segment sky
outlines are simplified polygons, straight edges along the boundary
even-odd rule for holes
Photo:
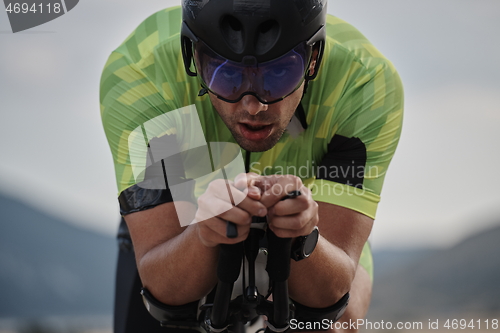
[[[468,235],[500,223],[500,202],[498,168],[500,162],[498,130],[500,123],[500,37],[500,2],[493,0],[442,0],[438,1],[364,0],[329,1],[328,11],[356,26],[397,68],[405,86],[405,118],[401,141],[386,178],[371,240],[375,248],[442,247],[451,246]],[[5,11],[0,11],[0,190],[46,211],[84,227],[111,235],[116,233],[119,220],[116,184],[111,156],[100,120],[98,91],[101,72],[109,54],[123,41],[138,24],[155,11],[180,3],[179,1],[81,0],[74,9],[57,19],[24,32],[12,34]]]

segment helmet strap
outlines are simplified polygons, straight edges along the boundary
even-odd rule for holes
[[[306,78],[304,82],[304,86],[302,98],[305,96],[308,86],[309,82],[310,81]]]
[[[308,126],[306,119],[305,111],[302,105],[302,102],[300,102],[297,107],[295,114],[304,130],[305,130],[309,127]]]
[[[199,92],[198,95],[200,97],[208,93],[208,90],[207,89],[202,87]]]
[[[300,101],[296,109],[295,114],[295,115],[299,120],[304,130],[308,128],[307,120],[304,108],[302,104],[302,100],[306,93],[308,87],[309,81],[306,76],[304,83],[303,93]]]

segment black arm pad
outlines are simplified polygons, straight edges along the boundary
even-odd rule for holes
[[[197,316],[198,312],[198,305],[199,301],[195,301],[184,305],[176,306],[172,306],[162,303],[152,296],[152,294],[144,287],[141,291],[144,303],[148,311],[155,319],[159,321],[161,326],[165,327],[186,329],[191,330],[195,330],[201,332],[205,332],[200,326]]]
[[[322,324],[324,320],[330,323],[335,322],[341,318],[344,313],[349,301],[349,293],[347,293],[335,304],[326,308],[311,308],[294,301],[295,309],[294,319],[290,320],[290,326],[293,330],[298,332],[311,331],[320,331],[325,330]],[[311,327],[314,329],[306,329],[306,327]]]

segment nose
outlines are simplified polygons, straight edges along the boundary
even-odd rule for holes
[[[261,103],[255,96],[251,95],[246,95],[242,98],[241,102],[244,109],[248,113],[253,116],[257,115],[258,113],[262,111],[266,111],[268,109],[268,105],[266,104]]]

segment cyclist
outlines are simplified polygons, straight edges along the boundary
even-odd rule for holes
[[[350,301],[340,321],[353,321],[366,315],[371,297],[372,275],[371,255],[368,243],[385,174],[398,142],[402,124],[403,94],[400,79],[392,64],[353,26],[326,13],[326,0],[271,0],[253,1],[231,0],[183,1],[182,6],[163,10],[146,19],[108,59],[101,81],[101,111],[104,127],[114,160],[122,218],[115,308],[115,332],[166,331],[148,314],[138,293],[144,286],[153,298],[174,312],[184,313],[212,290],[216,282],[215,271],[219,244],[232,244],[242,241],[248,233],[252,216],[267,216],[270,229],[280,237],[293,237],[295,250],[319,226],[320,235],[313,253],[305,260],[292,261],[289,282],[289,295],[300,309],[327,313],[344,306],[350,292]],[[207,163],[215,170],[213,158],[204,161],[202,150],[216,142],[237,143],[248,169],[230,182],[189,182],[190,175]],[[237,238],[227,238],[227,220],[237,225]],[[178,153],[157,153],[173,141],[179,145]],[[293,189],[303,194],[292,200],[280,200]],[[179,158],[181,162],[155,158],[154,154]],[[174,186],[188,184],[192,187],[183,186],[180,195]],[[196,151],[184,157],[184,148]],[[182,220],[197,222],[186,225]]]

